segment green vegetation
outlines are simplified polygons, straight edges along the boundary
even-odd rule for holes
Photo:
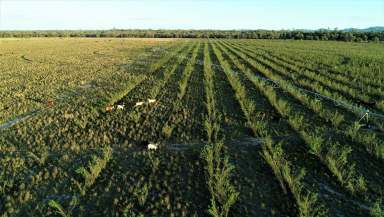
[[[284,157],[284,152],[281,143],[277,144],[273,144],[272,139],[267,137],[265,143],[263,147],[262,156],[268,163],[271,167],[279,181],[281,186],[284,190],[284,192],[287,192],[287,187],[284,186],[287,185],[291,191],[295,198],[298,205],[299,213],[299,217],[323,216],[327,216],[328,214],[326,209],[322,205],[316,204],[318,203],[317,194],[310,192],[306,192],[306,191],[303,185],[302,180],[305,174],[305,170],[303,168],[295,174],[292,171],[291,166],[288,161]]]
[[[127,30],[113,29],[100,31],[96,30],[80,31],[0,31],[0,38],[4,38],[15,37],[19,38],[40,37],[75,37],[98,38],[108,38],[112,37],[117,38],[203,38],[248,39],[280,39],[303,40],[317,40],[326,41],[330,40],[339,41],[349,41],[362,42],[371,41],[375,42],[384,41],[384,32],[379,30],[377,31],[367,32],[356,30],[351,31],[329,30],[326,29],[314,31],[307,31],[293,30],[295,31],[283,30],[278,31],[274,30],[221,30]]]
[[[208,145],[203,149],[202,153],[202,157],[206,164],[207,178],[208,189],[209,189],[211,196],[211,204],[208,211],[213,217],[227,217],[229,213],[231,207],[236,201],[239,195],[235,188],[231,182],[231,174],[235,167],[229,163],[229,158],[224,152],[223,143],[219,142],[219,143]]]
[[[206,130],[208,143],[209,142],[213,142],[217,140],[218,139],[218,135],[220,128],[220,124],[221,118],[220,114],[216,111],[216,105],[214,93],[214,85],[212,65],[211,59],[209,55],[208,43],[205,43],[204,50],[204,85],[206,94],[206,98],[205,102],[207,111],[207,115],[204,121],[204,126]]]
[[[79,167],[76,171],[79,175],[81,175],[85,182],[81,184],[82,183],[76,182],[80,190],[81,194],[81,195],[85,195],[86,189],[87,188],[91,187],[94,183],[99,175],[106,166],[107,164],[110,160],[112,156],[112,150],[110,147],[106,147],[102,149],[102,155],[100,158],[95,155],[92,156],[92,160],[88,163],[87,169],[83,166]]]
[[[59,204],[53,200],[50,200],[48,204],[49,204],[49,206],[57,210],[57,214],[63,217],[69,217],[69,215],[67,215],[63,209],[63,207]]]
[[[377,200],[371,208],[370,213],[372,217],[375,217],[384,216],[384,212],[382,208],[381,207],[381,203],[382,205],[381,201],[383,200],[379,199],[381,200]]]
[[[173,40],[168,39],[50,38],[46,39],[1,39],[0,64],[0,216],[262,216],[382,216],[384,187],[384,109],[384,61],[383,45],[379,43],[350,43],[318,41],[192,39]],[[216,33],[202,31],[200,37]],[[124,33],[117,30],[112,34]],[[245,32],[242,38],[251,33]]]

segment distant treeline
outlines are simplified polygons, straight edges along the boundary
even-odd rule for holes
[[[43,31],[0,31],[0,37],[3,38],[14,37],[18,38],[39,37],[80,37],[101,38],[105,37],[124,38],[217,38],[240,39],[284,39],[307,40],[323,40],[346,41],[355,41],[359,42],[368,41],[384,41],[384,32],[363,32],[355,31],[349,32],[333,30],[305,31],[289,31],[283,30],[279,31],[265,30],[196,30],[121,30],[113,29],[111,30],[99,30],[69,31],[65,30]]]

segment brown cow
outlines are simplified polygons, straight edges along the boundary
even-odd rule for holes
[[[114,107],[113,105],[107,105],[106,108],[105,108],[107,112],[109,112],[113,111]]]

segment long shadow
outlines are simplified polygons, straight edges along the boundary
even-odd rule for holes
[[[224,71],[212,49],[212,44],[210,43],[209,49],[210,57],[212,62],[212,66],[214,85],[214,90],[216,105],[219,114],[221,114],[222,122],[221,127],[222,131],[220,137],[228,139],[233,138],[240,137],[244,135],[251,135],[250,129],[245,126],[246,119],[242,111],[239,103],[236,98],[235,93],[229,82],[227,77],[224,72]]]
[[[175,114],[173,115],[176,122],[172,123],[176,125],[175,129],[174,129],[170,140],[177,141],[191,142],[192,141],[202,141],[205,137],[205,132],[203,122],[205,115],[206,117],[207,112],[204,105],[205,94],[204,83],[204,71],[203,66],[201,63],[204,58],[204,44],[202,43],[199,48],[197,56],[196,61],[193,67],[194,68],[186,89],[186,93],[181,102]]]

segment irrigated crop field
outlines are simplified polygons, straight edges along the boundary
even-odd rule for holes
[[[218,217],[273,216],[384,216],[384,45],[375,43],[313,42],[307,41],[187,39],[171,40],[136,39],[0,39],[0,216],[214,216]]]

